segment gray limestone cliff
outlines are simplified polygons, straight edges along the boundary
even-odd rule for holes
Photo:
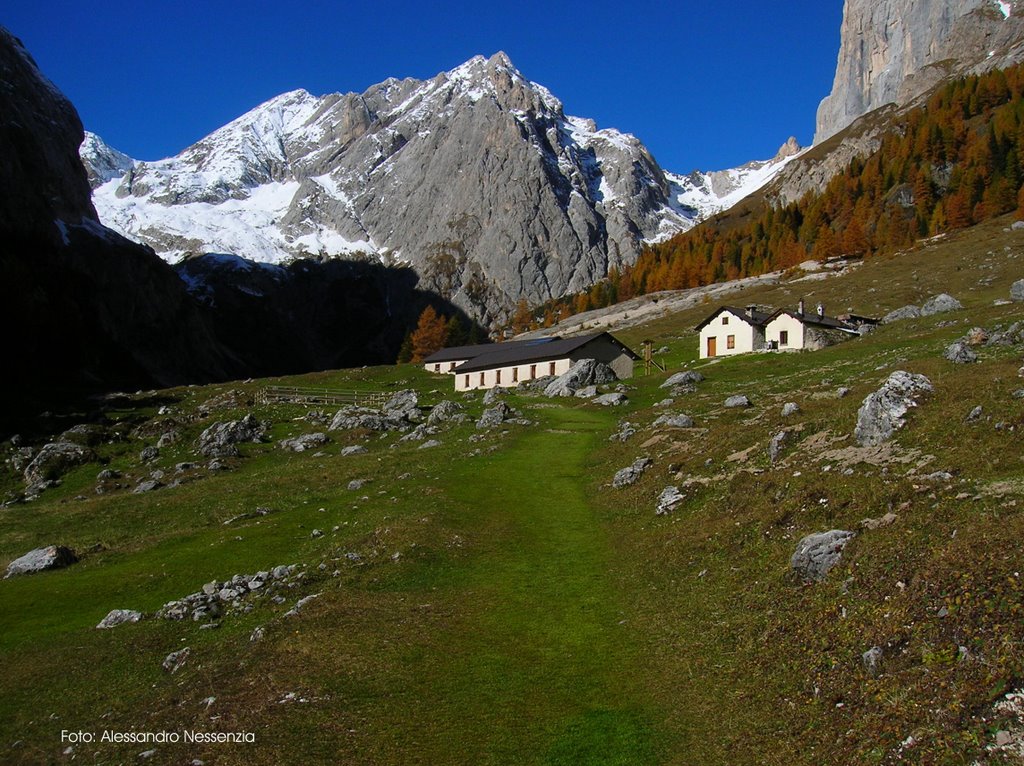
[[[817,114],[815,144],[822,142],[843,129],[859,117],[887,104],[906,105],[944,79],[960,74],[1007,66],[1024,58],[1024,16],[1019,16],[1014,2],[995,0],[845,0],[839,53],[832,93],[821,102]]]

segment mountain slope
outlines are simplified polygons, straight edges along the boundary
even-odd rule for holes
[[[589,286],[612,269],[634,261],[645,241],[662,239],[688,227],[723,204],[708,177],[682,179],[665,173],[638,139],[565,114],[561,102],[542,86],[527,81],[504,54],[478,58],[428,81],[390,79],[359,94],[314,96],[303,90],[286,93],[263,104],[173,157],[156,162],[132,162],[120,176],[110,170],[112,150],[96,140],[83,147],[82,158],[92,171],[95,204],[104,223],[151,246],[169,262],[196,252],[227,252],[253,260],[275,263],[308,255],[337,256],[369,255],[385,263],[409,263],[430,288],[478,317],[494,320],[521,298],[536,303]]]

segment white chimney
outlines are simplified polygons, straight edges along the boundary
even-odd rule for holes
[[[824,310],[824,305],[822,303],[818,303],[816,309],[817,309],[817,313],[819,318],[823,318],[824,316],[825,308]]]
[[[805,307],[803,298],[802,297],[799,301],[798,306],[798,313],[801,317],[802,316],[804,315]]]

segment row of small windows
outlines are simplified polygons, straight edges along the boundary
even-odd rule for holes
[[[537,376],[537,369],[538,365],[534,364],[529,367],[529,376],[528,380],[534,380]],[[519,381],[519,367],[513,367],[511,382],[515,383]],[[496,385],[502,384],[502,370],[498,368],[495,372],[495,381]],[[556,367],[556,362],[549,362],[548,375],[555,375]],[[485,386],[485,371],[479,372],[479,380],[478,385]],[[464,376],[464,386],[468,388],[471,384],[471,377],[469,373]]]

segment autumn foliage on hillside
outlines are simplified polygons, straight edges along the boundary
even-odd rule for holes
[[[870,157],[855,159],[844,172],[834,177],[822,192],[806,194],[800,201],[783,206],[766,204],[741,223],[731,221],[729,227],[710,221],[645,250],[635,265],[614,271],[587,292],[550,303],[542,311],[569,314],[606,306],[634,296],[662,290],[690,288],[791,267],[809,259],[821,260],[842,255],[867,256],[904,250],[918,240],[962,228],[1015,210],[1024,219],[1024,65],[952,82],[937,91],[926,104],[903,115],[883,139],[881,147]]]

